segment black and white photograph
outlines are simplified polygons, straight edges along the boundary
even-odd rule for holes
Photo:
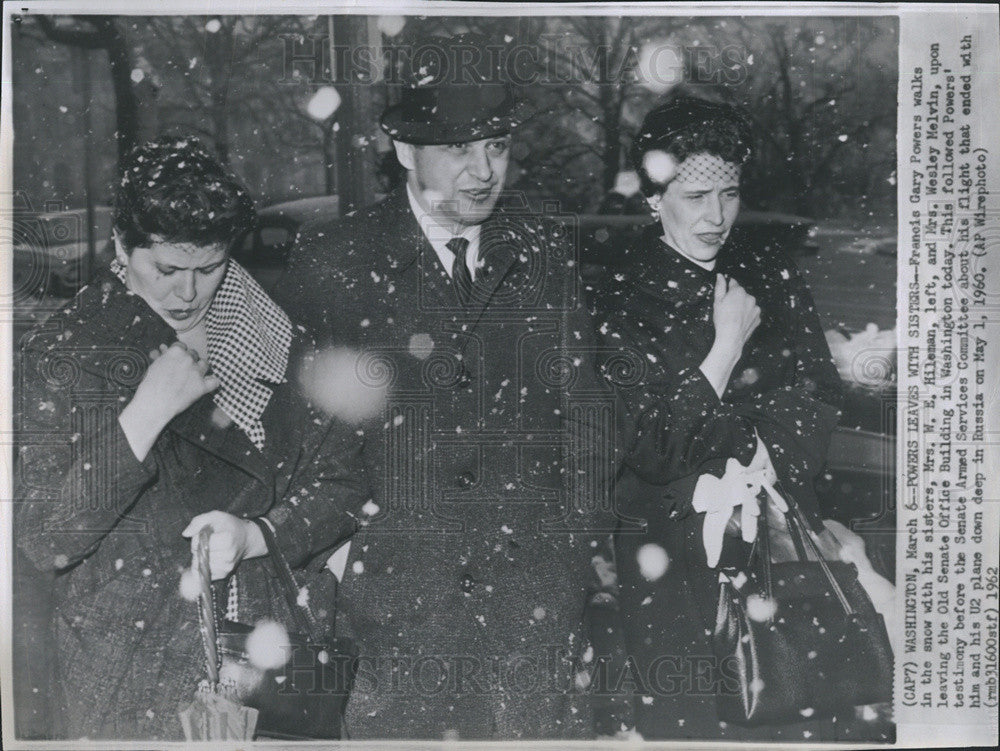
[[[52,0],[4,5],[0,231],[2,328],[2,728],[5,748],[159,748],[182,741],[232,747],[385,740],[613,749],[656,742],[843,744],[866,748],[990,744],[997,731],[1000,474],[1000,163],[997,158],[998,19],[995,6],[582,4],[419,3],[198,6],[111,2],[102,7]]]

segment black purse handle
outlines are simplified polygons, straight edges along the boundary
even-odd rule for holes
[[[290,566],[279,548],[273,531],[268,522],[261,518],[251,519],[261,531],[271,559],[276,570],[281,588],[293,617],[297,623],[297,628],[315,644],[319,644],[323,634],[318,620],[307,602],[300,604],[298,595],[299,587],[294,578]],[[335,580],[334,603],[335,608],[338,587]],[[335,618],[336,610],[332,610]]]
[[[789,510],[784,516],[786,525],[800,561],[808,561],[806,546],[816,559],[832,591],[837,598],[847,616],[853,615],[855,612],[842,588],[834,576],[826,560],[809,533],[807,523],[803,514],[797,503],[788,500],[787,494],[782,493]],[[765,506],[759,518],[757,541],[761,552],[766,596],[773,601],[773,579],[772,575],[766,504],[770,499],[764,500]]]

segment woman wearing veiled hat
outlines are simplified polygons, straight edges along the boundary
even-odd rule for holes
[[[55,572],[54,636],[58,658],[57,705],[63,713],[66,738],[184,740],[178,707],[189,702],[206,669],[196,606],[180,596],[181,573],[192,562],[191,540],[205,525],[212,529],[208,547],[219,615],[253,626],[262,618],[292,623],[263,535],[267,526],[288,563],[297,570],[324,557],[317,555],[351,533],[367,493],[354,430],[316,414],[297,389],[294,372],[307,342],[285,314],[229,255],[233,243],[254,220],[253,201],[238,180],[193,139],[162,138],[136,148],[126,161],[116,195],[114,224],[116,259],[69,303],[29,336],[21,352],[20,444],[14,530],[17,543],[38,569]],[[332,607],[323,597],[314,577],[313,608]]]
[[[736,107],[680,95],[647,114],[631,152],[649,205],[658,220],[627,253],[624,266],[593,298],[594,321],[607,346],[630,348],[642,374],[615,385],[627,413],[625,465],[617,487],[619,509],[647,521],[641,533],[619,532],[616,545],[626,637],[638,684],[636,707],[637,730],[646,738],[799,738],[818,729],[789,726],[750,730],[720,723],[715,710],[716,678],[711,638],[718,599],[718,567],[745,563],[761,511],[753,493],[719,492],[721,488],[778,480],[789,501],[802,507],[825,554],[836,556],[840,546],[821,522],[813,482],[824,463],[830,436],[838,420],[841,385],[808,290],[791,260],[775,248],[748,245],[731,232],[739,210],[742,171],[753,150],[749,119]]]

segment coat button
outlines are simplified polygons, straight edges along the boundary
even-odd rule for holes
[[[460,584],[461,588],[464,593],[469,594],[471,593],[474,587],[475,582],[473,578],[470,574],[466,573],[461,577]]]
[[[476,476],[471,472],[466,471],[458,475],[456,479],[456,485],[460,488],[468,488],[475,484],[476,480]]]

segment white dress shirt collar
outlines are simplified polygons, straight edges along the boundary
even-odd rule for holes
[[[447,242],[456,237],[463,237],[469,241],[466,253],[466,263],[474,280],[477,275],[477,271],[481,225],[469,225],[459,234],[454,234],[451,229],[444,226],[432,215],[425,212],[408,183],[406,189],[411,209],[422,231],[436,253],[446,272],[451,278],[455,255],[447,246]]]

